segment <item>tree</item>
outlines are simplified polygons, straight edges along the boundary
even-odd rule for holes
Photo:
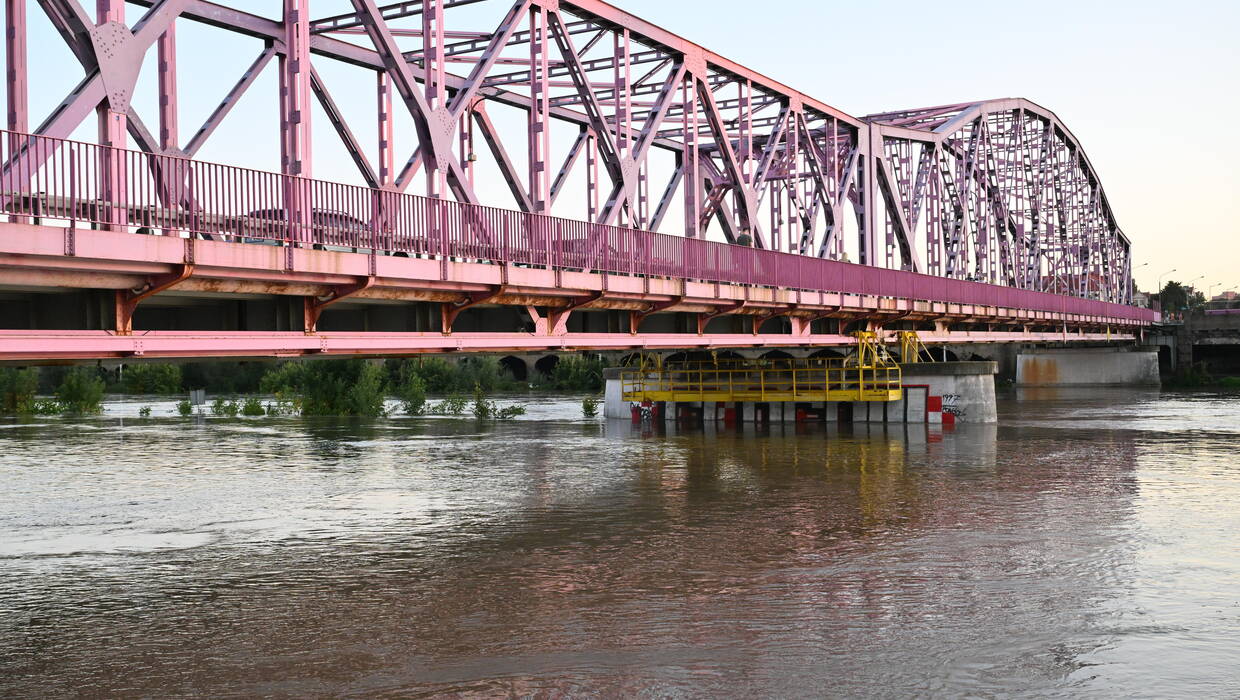
[[[1173,313],[1183,312],[1187,307],[1189,298],[1187,289],[1180,283],[1176,281],[1168,281],[1159,294],[1159,298],[1164,312]]]

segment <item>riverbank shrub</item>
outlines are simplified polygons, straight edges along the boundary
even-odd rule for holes
[[[193,414],[193,407],[191,403],[187,398],[178,402],[176,406],[178,413],[183,417],[187,417]]]
[[[404,362],[397,365],[394,370],[391,381],[392,392],[400,401],[403,412],[408,415],[420,415],[426,408],[426,386],[425,381],[415,370],[414,366],[410,363]],[[389,371],[393,371],[393,367],[389,367]]]
[[[525,407],[517,404],[501,408],[495,403],[489,399],[480,385],[476,385],[472,405],[472,412],[476,420],[480,421],[493,419],[502,420],[508,420],[525,414]]]
[[[144,364],[137,364],[125,365],[122,374],[122,385],[124,392],[132,394],[172,394],[179,393],[182,389],[182,370],[180,366],[175,364]]]
[[[1211,373],[1209,366],[1203,362],[1198,362],[1182,368],[1169,378],[1163,381],[1164,386],[1171,388],[1240,388],[1240,377],[1233,377],[1229,376],[1217,377]]]
[[[387,363],[389,381],[395,394],[400,395],[399,387],[406,386],[414,376],[420,380],[424,391],[431,394],[449,394],[469,392],[476,386],[481,386],[485,393],[508,392],[527,388],[525,384],[517,380],[506,367],[501,364],[498,358],[487,356],[471,356],[454,363],[435,357],[394,360]]]
[[[39,384],[39,374],[37,369],[29,368],[19,369],[7,367],[0,367],[0,410],[9,415],[22,415],[34,413],[35,398]]]
[[[588,418],[597,416],[600,402],[598,398],[592,396],[588,396],[583,399],[582,404],[583,415]]]
[[[211,412],[213,415],[227,417],[235,417],[238,413],[241,407],[236,400],[226,400],[222,397],[217,397],[213,402],[211,406]]]
[[[139,417],[146,418],[150,417],[152,412],[152,406],[143,406],[139,408]]]
[[[361,359],[339,361],[288,362],[277,366],[265,375],[260,383],[261,390],[284,400],[298,399],[301,414],[311,416],[351,416],[374,417],[385,415],[384,404],[386,378],[383,367]]]
[[[453,395],[446,398],[442,401],[432,405],[426,410],[427,413],[436,415],[457,416],[463,415],[468,405],[468,401],[464,396],[458,395]]]
[[[76,367],[66,373],[56,392],[58,400],[65,412],[75,414],[85,414],[98,413],[102,411],[102,401],[105,390],[105,383],[98,375],[94,368],[86,367]]]
[[[247,397],[241,405],[240,413],[244,416],[264,416],[266,412],[261,401],[256,397]]]
[[[551,372],[547,382],[553,389],[561,391],[572,391],[597,392],[602,390],[604,385],[603,372],[606,364],[600,356],[594,355],[565,355],[560,357]]]

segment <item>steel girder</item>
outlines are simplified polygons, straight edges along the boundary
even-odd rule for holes
[[[274,57],[279,65],[282,172],[312,175],[311,99],[316,99],[368,186],[400,191],[422,181],[428,195],[549,213],[565,207],[564,191],[584,190],[586,202],[574,204],[593,222],[651,229],[674,228],[691,237],[714,235],[760,247],[1119,302],[1131,300],[1130,246],[1118,227],[1094,170],[1078,142],[1051,112],[1025,100],[995,100],[854,117],[598,0],[408,0],[380,5],[374,0],[351,0],[353,12],[315,19],[314,0],[284,0],[283,22],[208,0],[132,0],[148,11],[131,29],[121,22],[120,0],[104,0],[93,18],[77,0],[36,0],[84,69],[84,79],[34,132],[65,138],[93,111],[99,111],[101,143],[122,141],[126,131],[145,152],[195,154]],[[256,59],[184,147],[180,146],[177,111],[176,59],[175,23],[180,18],[257,39]],[[375,74],[379,139],[370,156],[311,63],[334,59]],[[25,2],[7,0],[9,129],[27,132]],[[154,45],[159,53],[159,131],[155,137],[128,102],[144,56]],[[497,202],[475,190],[476,135],[507,183],[511,201]],[[418,146],[411,155],[394,153],[394,100],[412,116]],[[3,170],[6,180],[35,171],[46,153],[19,150]],[[488,105],[517,108],[526,115],[524,130],[503,129],[488,113]],[[553,123],[571,123],[577,136],[561,144],[552,137]],[[285,194],[290,215],[305,217],[298,190]],[[168,173],[163,190],[183,198],[185,188]],[[526,153],[524,168],[511,156]]]

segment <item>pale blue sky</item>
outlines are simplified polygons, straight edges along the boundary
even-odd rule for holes
[[[851,114],[1000,97],[1026,97],[1056,112],[1080,140],[1099,172],[1119,222],[1134,244],[1137,283],[1149,289],[1162,271],[1179,268],[1165,278],[1187,280],[1203,275],[1199,287],[1240,288],[1240,142],[1232,127],[1240,107],[1240,2],[1187,0],[1173,4],[1147,1],[1125,3],[1051,0],[1033,4],[985,1],[848,3],[807,0],[616,0],[614,4]],[[187,22],[179,23],[182,140],[183,144],[258,52],[260,45]],[[274,68],[270,66],[200,156],[211,161],[278,169]],[[31,0],[32,121],[37,124],[79,79],[82,72]],[[372,82],[327,60],[314,60],[365,144],[374,143]],[[316,115],[315,177],[353,182],[358,179],[321,112]],[[135,99],[151,127],[155,126],[153,60],[148,59]],[[223,0],[226,4],[274,17],[282,4],[277,0]],[[464,9],[448,17],[501,13],[508,3],[498,0]],[[345,0],[311,0],[314,17],[345,11]],[[78,133],[89,140],[94,125],[86,125]],[[128,20],[135,21],[143,11],[131,6]],[[486,22],[454,29],[491,29]],[[401,134],[401,151],[411,146],[408,134]]]
[[[1153,288],[1160,273],[1177,267],[1170,277],[1185,280],[1204,275],[1199,285],[1218,283],[1214,291],[1240,287],[1240,138],[1234,124],[1240,116],[1240,1],[1112,2],[1085,0],[1015,3],[971,0],[963,2],[825,2],[820,0],[720,1],[624,0],[616,4],[853,115],[998,97],[1025,97],[1054,111],[1082,142],[1100,176],[1119,222],[1133,243],[1137,279],[1141,288]]]

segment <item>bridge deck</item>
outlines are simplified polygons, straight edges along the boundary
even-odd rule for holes
[[[848,324],[920,324],[924,342],[983,342],[1126,339],[1153,319],[1149,310],[1088,299],[831,260],[281,175],[44,137],[29,137],[27,150],[16,152],[0,187],[0,199],[12,222],[0,224],[0,289],[46,294],[67,289],[114,290],[116,319],[93,327],[17,326],[0,334],[0,359],[81,358],[138,355],[284,355],[318,353],[392,354],[546,348],[662,348],[849,345],[854,341],[842,332],[824,332],[817,319],[835,319],[839,329]],[[442,326],[401,333],[320,333],[317,324],[324,310],[410,303],[433,303],[442,313]],[[296,296],[306,307],[301,327],[227,328],[196,321],[191,300]],[[452,324],[465,308],[514,306],[531,332],[489,327],[462,334]],[[180,300],[189,305],[172,328],[144,328],[131,324],[138,303],[168,305]],[[569,332],[568,320],[574,312],[616,311],[628,321],[606,333]],[[679,312],[697,315],[697,333],[641,326],[646,317]],[[113,167],[132,180],[101,198],[96,178],[80,176],[84,163],[94,174]],[[752,318],[750,333],[709,333],[709,319],[726,315]],[[33,174],[17,168],[30,150],[47,152]],[[290,215],[284,205],[291,191],[308,205]],[[771,318],[789,319],[782,331],[758,333]]]

